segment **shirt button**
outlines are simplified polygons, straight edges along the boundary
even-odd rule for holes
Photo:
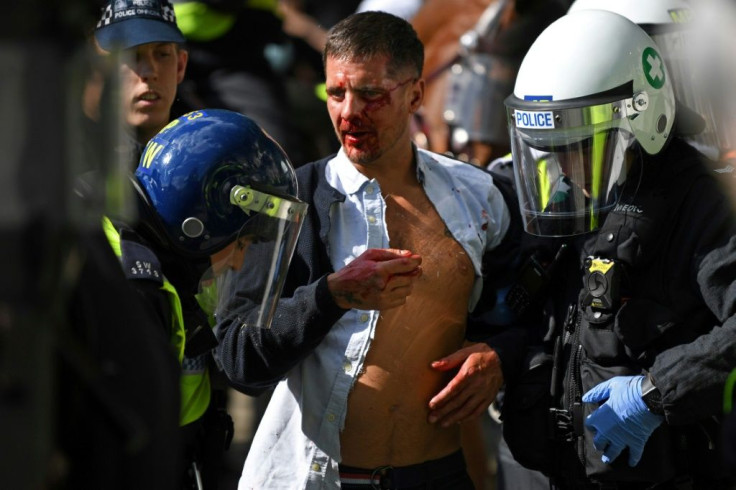
[[[346,373],[349,373],[352,369],[352,365],[350,362],[346,362],[343,364],[343,368]]]
[[[372,194],[374,191],[374,187],[370,185],[366,187],[365,190],[367,194]]]
[[[373,216],[369,216],[368,219],[369,223],[373,224],[374,223],[376,222],[376,218]]]
[[[319,472],[321,469],[320,465],[316,463],[313,463],[311,467],[312,470],[316,472]]]
[[[336,418],[337,417],[333,414],[331,413],[327,415],[327,420],[330,422],[334,422]]]
[[[362,315],[361,313],[360,320],[362,322],[367,322],[369,318],[368,314],[364,313]]]

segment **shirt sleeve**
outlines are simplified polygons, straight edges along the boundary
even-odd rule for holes
[[[502,191],[498,186],[502,184],[497,179],[493,179],[491,188],[488,193],[489,223],[487,230],[488,234],[487,238],[488,242],[487,246],[487,250],[495,249],[505,238],[509,229],[511,222],[511,215],[508,207],[516,205],[509,201],[510,197],[507,193],[508,190]],[[511,198],[516,199],[514,194]]]
[[[523,230],[515,193],[511,180],[505,176],[493,174],[493,189],[489,196],[490,209],[496,210],[489,229],[489,244],[483,259],[484,280],[481,296],[473,312],[469,315],[466,336],[470,341],[483,341],[496,351],[500,359],[505,380],[514,380],[520,372],[526,346],[529,341],[527,329],[510,319],[503,303],[503,298],[512,282],[520,262],[520,248]],[[491,227],[496,228],[496,233],[492,233]]]

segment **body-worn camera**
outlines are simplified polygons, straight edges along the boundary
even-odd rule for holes
[[[590,256],[585,259],[584,266],[584,286],[586,293],[585,297],[583,301],[583,306],[590,306],[594,308],[601,309],[611,310],[617,307],[620,299],[619,295],[620,269],[619,265],[613,260]]]

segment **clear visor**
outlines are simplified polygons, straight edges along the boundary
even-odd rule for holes
[[[526,231],[534,235],[551,236],[573,236],[596,230],[600,225],[605,213],[615,205],[626,177],[628,155],[635,141],[625,116],[630,99],[588,107],[544,110],[530,110],[509,108],[508,114],[517,192]]]
[[[307,208],[307,204],[299,201],[262,193],[248,187],[236,186],[231,193],[231,202],[251,216],[238,234],[236,240],[227,247],[211,257],[212,265],[204,274],[200,283],[198,299],[202,308],[213,316],[213,322],[237,322],[244,326],[270,328],[277,302],[280,296]]]

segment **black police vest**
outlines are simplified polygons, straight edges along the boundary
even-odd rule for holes
[[[688,192],[698,179],[707,177],[708,169],[696,158],[673,155],[669,158],[643,162],[642,173],[629,176],[622,197],[606,218],[600,230],[584,244],[581,256],[582,286],[574,312],[565,326],[563,349],[565,354],[561,410],[571,416],[569,440],[576,443],[577,455],[588,479],[599,481],[666,481],[680,474],[677,433],[666,424],[661,424],[648,441],[641,461],[634,469],[628,466],[627,457],[623,455],[610,464],[601,463],[601,453],[593,449],[593,431],[583,429],[583,421],[598,406],[581,402],[581,395],[601,382],[616,376],[640,375],[652,365],[658,353],[672,346],[690,342],[716,323],[703,301],[689,293],[694,287],[689,281],[671,282],[668,270],[674,267],[689,267],[690,263],[675,263],[673,247],[678,247],[677,229]]]

